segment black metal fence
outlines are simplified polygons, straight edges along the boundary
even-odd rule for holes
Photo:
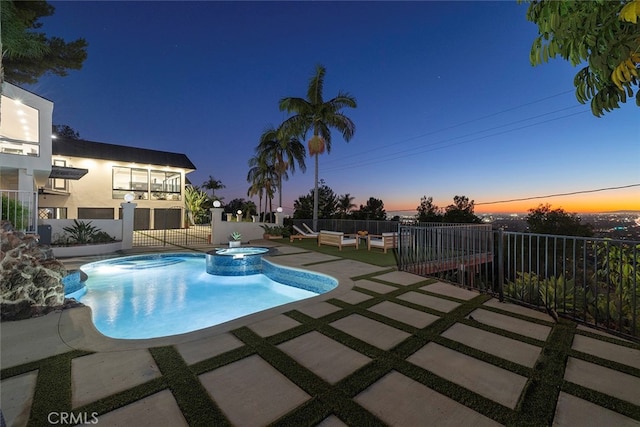
[[[205,217],[199,218],[198,223],[194,225],[191,220],[187,215],[183,215],[182,208],[173,208],[169,209],[159,209],[153,211],[154,229],[141,229],[135,228],[133,236],[133,247],[149,247],[153,246],[162,247],[172,246],[185,247],[189,247],[209,244],[211,240],[211,232],[210,217]],[[186,221],[180,219],[187,218]]]
[[[547,310],[551,315],[561,315],[637,340],[640,336],[640,242],[605,239],[520,233],[491,230],[490,226],[474,225],[459,225],[454,227],[422,226],[400,226],[398,253],[399,269],[421,275],[434,277],[495,295],[504,299]]]

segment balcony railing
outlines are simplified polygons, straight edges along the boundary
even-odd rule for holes
[[[545,310],[554,316],[560,315],[636,340],[640,338],[640,242],[631,241],[495,231],[479,226],[437,227],[409,227],[401,226],[398,251],[399,269],[421,275],[434,277],[495,295],[500,298]]]

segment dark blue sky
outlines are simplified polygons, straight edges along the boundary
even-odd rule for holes
[[[71,40],[82,36],[90,43],[84,68],[65,77],[46,77],[29,89],[55,102],[54,123],[72,125],[84,139],[185,153],[199,169],[188,177],[199,185],[211,174],[228,187],[220,192],[227,200],[247,196],[247,164],[262,131],[269,125],[276,126],[288,116],[278,110],[278,102],[283,96],[305,96],[308,81],[317,62],[327,66],[324,95],[328,99],[343,89],[357,98],[358,109],[344,111],[356,123],[356,135],[348,144],[335,134],[331,153],[320,157],[320,176],[338,194],[350,193],[359,205],[372,196],[383,200],[388,211],[414,210],[423,195],[432,196],[440,207],[451,203],[454,195],[466,195],[477,202],[477,211],[522,211],[546,202],[580,212],[605,202],[613,208],[640,209],[640,187],[562,198],[538,199],[521,204],[481,205],[493,201],[640,183],[638,108],[631,103],[599,120],[574,99],[572,80],[578,69],[559,59],[534,68],[529,64],[529,52],[537,28],[525,19],[526,5],[509,2],[51,2],[57,12],[44,20],[44,32]],[[307,173],[296,172],[284,186],[284,208],[289,212],[295,199],[313,188],[313,161],[309,157]]]

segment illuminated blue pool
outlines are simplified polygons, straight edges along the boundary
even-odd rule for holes
[[[82,288],[66,296],[75,298],[92,309],[92,319],[97,329],[107,337],[128,339],[153,338],[185,333],[216,325],[251,314],[292,302],[316,296],[334,289],[338,283],[334,278],[322,274],[278,266],[261,258],[261,273],[239,276],[224,276],[208,274],[204,254],[156,254],[112,259],[83,265],[81,269],[88,277]]]

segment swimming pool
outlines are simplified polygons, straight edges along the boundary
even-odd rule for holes
[[[316,296],[329,291],[337,286],[337,281],[329,276],[296,269],[281,267],[262,259],[262,273],[245,276],[220,276],[207,273],[204,254],[157,254],[152,256],[136,256],[120,258],[86,264],[81,267],[88,277],[82,289],[66,296],[73,297],[91,308],[94,325],[104,335],[114,338],[133,339],[162,337],[194,331],[223,323],[241,317],[292,302]]]

